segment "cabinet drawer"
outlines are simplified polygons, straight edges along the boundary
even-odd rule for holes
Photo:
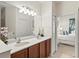
[[[39,58],[39,44],[38,44],[31,46],[29,49],[29,58]]]
[[[50,55],[51,51],[51,39],[47,39],[49,40],[46,40],[46,57],[48,57]]]
[[[11,58],[24,58],[25,56],[25,52],[26,51],[23,50],[19,51],[11,55]]]
[[[40,43],[40,58],[45,58],[45,53],[46,55],[45,51],[46,53],[45,48],[45,41],[44,41]]]

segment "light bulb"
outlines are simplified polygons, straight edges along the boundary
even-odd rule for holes
[[[31,15],[30,10],[28,8],[27,11],[28,15]]]
[[[24,9],[24,14],[27,14],[27,10],[25,6]]]
[[[34,17],[36,14],[36,12],[34,12]]]
[[[24,11],[26,10],[26,7],[23,7]]]
[[[22,7],[20,7],[19,11],[21,14],[24,10],[24,8]]]
[[[29,10],[28,15],[31,15],[30,11]]]
[[[36,15],[36,12],[32,11],[31,10],[31,15],[34,16]]]
[[[25,9],[24,12],[24,14],[27,14],[27,9]]]
[[[19,13],[22,13],[24,11],[21,9],[20,8]]]
[[[31,15],[34,16],[34,13]]]
[[[24,14],[26,14],[30,11],[28,9],[25,9]]]
[[[35,12],[33,10],[30,11],[31,15]]]
[[[24,14],[27,14],[26,10],[25,12],[24,10]]]
[[[33,13],[32,16],[34,16]]]

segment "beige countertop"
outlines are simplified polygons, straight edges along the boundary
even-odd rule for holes
[[[24,37],[25,38],[20,38],[22,39],[21,42],[22,45],[17,46],[19,45],[15,45],[18,43],[14,42],[16,43],[11,43],[7,45],[12,49],[11,51],[11,55],[12,54],[16,52],[29,47],[33,45],[41,42],[50,38],[51,37],[41,37],[38,39],[34,37],[35,38],[31,38],[27,39]],[[23,44],[23,42],[24,42],[24,43]],[[27,42],[28,42],[28,43],[27,44]]]

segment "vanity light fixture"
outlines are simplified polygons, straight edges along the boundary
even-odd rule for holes
[[[34,14],[35,17],[36,13],[36,11]]]
[[[31,11],[31,15],[34,16],[36,15],[36,11],[35,13],[32,9]]]
[[[33,17],[33,15],[34,11],[32,9],[30,12]]]
[[[20,7],[19,12],[20,13],[29,14],[27,15],[35,16],[36,15],[36,11],[35,13],[34,10],[31,9],[27,7],[27,8],[23,6],[24,7]]]
[[[27,14],[26,9],[27,8],[23,7],[24,9],[23,13],[24,11],[24,14]]]
[[[25,9],[24,12],[24,14],[28,14],[29,13],[29,9]]]
[[[25,10],[23,9],[25,8],[21,7],[20,6],[19,13],[21,13]]]

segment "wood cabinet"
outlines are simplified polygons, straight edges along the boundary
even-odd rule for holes
[[[39,44],[38,44],[31,46],[29,49],[29,58],[39,58]]]
[[[46,40],[46,57],[48,57],[50,55],[51,51],[51,39],[47,39],[49,40]]]
[[[49,39],[40,43],[40,58],[44,58],[50,56],[51,50],[51,39]]]
[[[28,58],[28,48],[23,50],[22,50],[15,53],[11,54],[11,58]]]
[[[29,58],[29,48],[25,49],[23,50],[25,50],[24,54],[26,54],[24,56],[26,57],[24,58]]]
[[[40,43],[40,58],[45,58],[46,50],[45,52],[45,47],[46,41],[44,41]]]
[[[11,58],[25,58],[25,50],[20,50],[22,51],[19,51],[11,55]]]
[[[49,56],[51,52],[51,39],[46,40],[44,41],[34,45],[28,48],[22,50],[15,53],[11,54],[11,58],[45,58]]]

